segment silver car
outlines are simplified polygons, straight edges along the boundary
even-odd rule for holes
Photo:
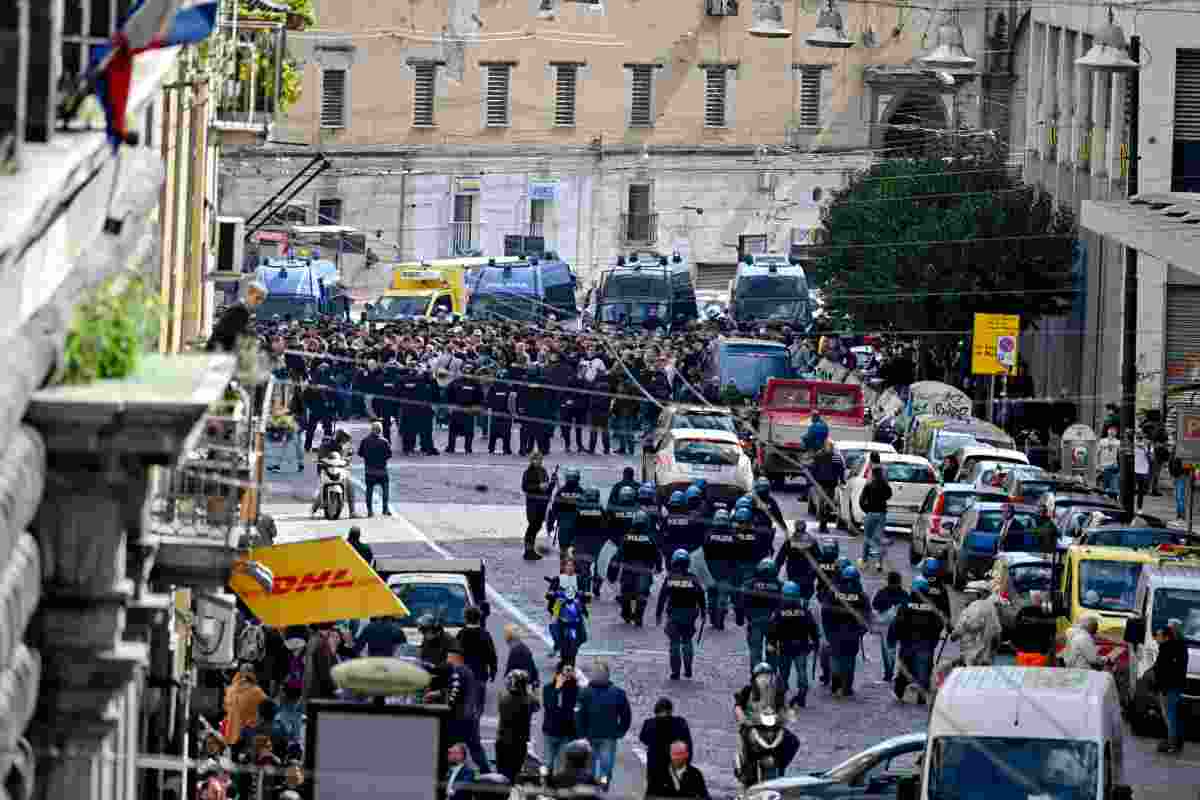
[[[928,556],[944,559],[950,546],[953,529],[962,513],[973,503],[981,500],[996,502],[1002,501],[1006,498],[1000,491],[978,490],[970,483],[951,483],[933,487],[928,492],[915,520],[910,541],[910,563],[915,565]]]

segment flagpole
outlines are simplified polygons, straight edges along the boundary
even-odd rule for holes
[[[103,229],[106,234],[117,236],[121,235],[124,219],[112,217],[113,206],[116,196],[121,174],[123,161],[119,143],[115,149],[113,178],[107,203],[106,216]]]

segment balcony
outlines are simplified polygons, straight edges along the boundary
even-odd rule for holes
[[[449,248],[448,253],[449,257],[472,256],[481,255],[480,242],[480,233],[481,223],[466,221],[451,221],[449,225]]]
[[[241,19],[236,25],[226,22],[220,25],[220,40],[229,54],[224,76],[220,83],[214,128],[232,134],[242,133],[265,139],[269,136],[278,109],[280,88],[284,82],[286,50],[283,23]]]
[[[621,215],[620,220],[621,229],[620,230],[622,243],[626,245],[640,245],[651,246],[657,244],[658,213],[630,213]]]

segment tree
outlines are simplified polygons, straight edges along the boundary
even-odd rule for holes
[[[1002,149],[987,144],[969,150],[938,147],[919,158],[882,160],[854,176],[822,211],[825,253],[810,273],[831,318],[850,320],[854,329],[920,339],[922,364],[919,377],[930,377],[929,364],[952,365],[959,341],[970,336],[974,312],[1021,314],[1022,327],[1034,326],[1041,316],[1062,314],[1070,307],[1072,251],[1076,228],[1073,214],[1067,208],[1055,208],[1050,194],[1022,182],[1006,163]]]

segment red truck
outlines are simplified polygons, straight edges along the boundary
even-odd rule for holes
[[[856,384],[772,378],[768,382],[761,401],[758,428],[758,472],[769,479],[776,488],[782,487],[788,477],[805,474],[814,452],[803,450],[803,439],[809,428],[814,412],[818,412],[829,426],[829,440],[871,441],[871,434],[866,421],[863,386]]]

